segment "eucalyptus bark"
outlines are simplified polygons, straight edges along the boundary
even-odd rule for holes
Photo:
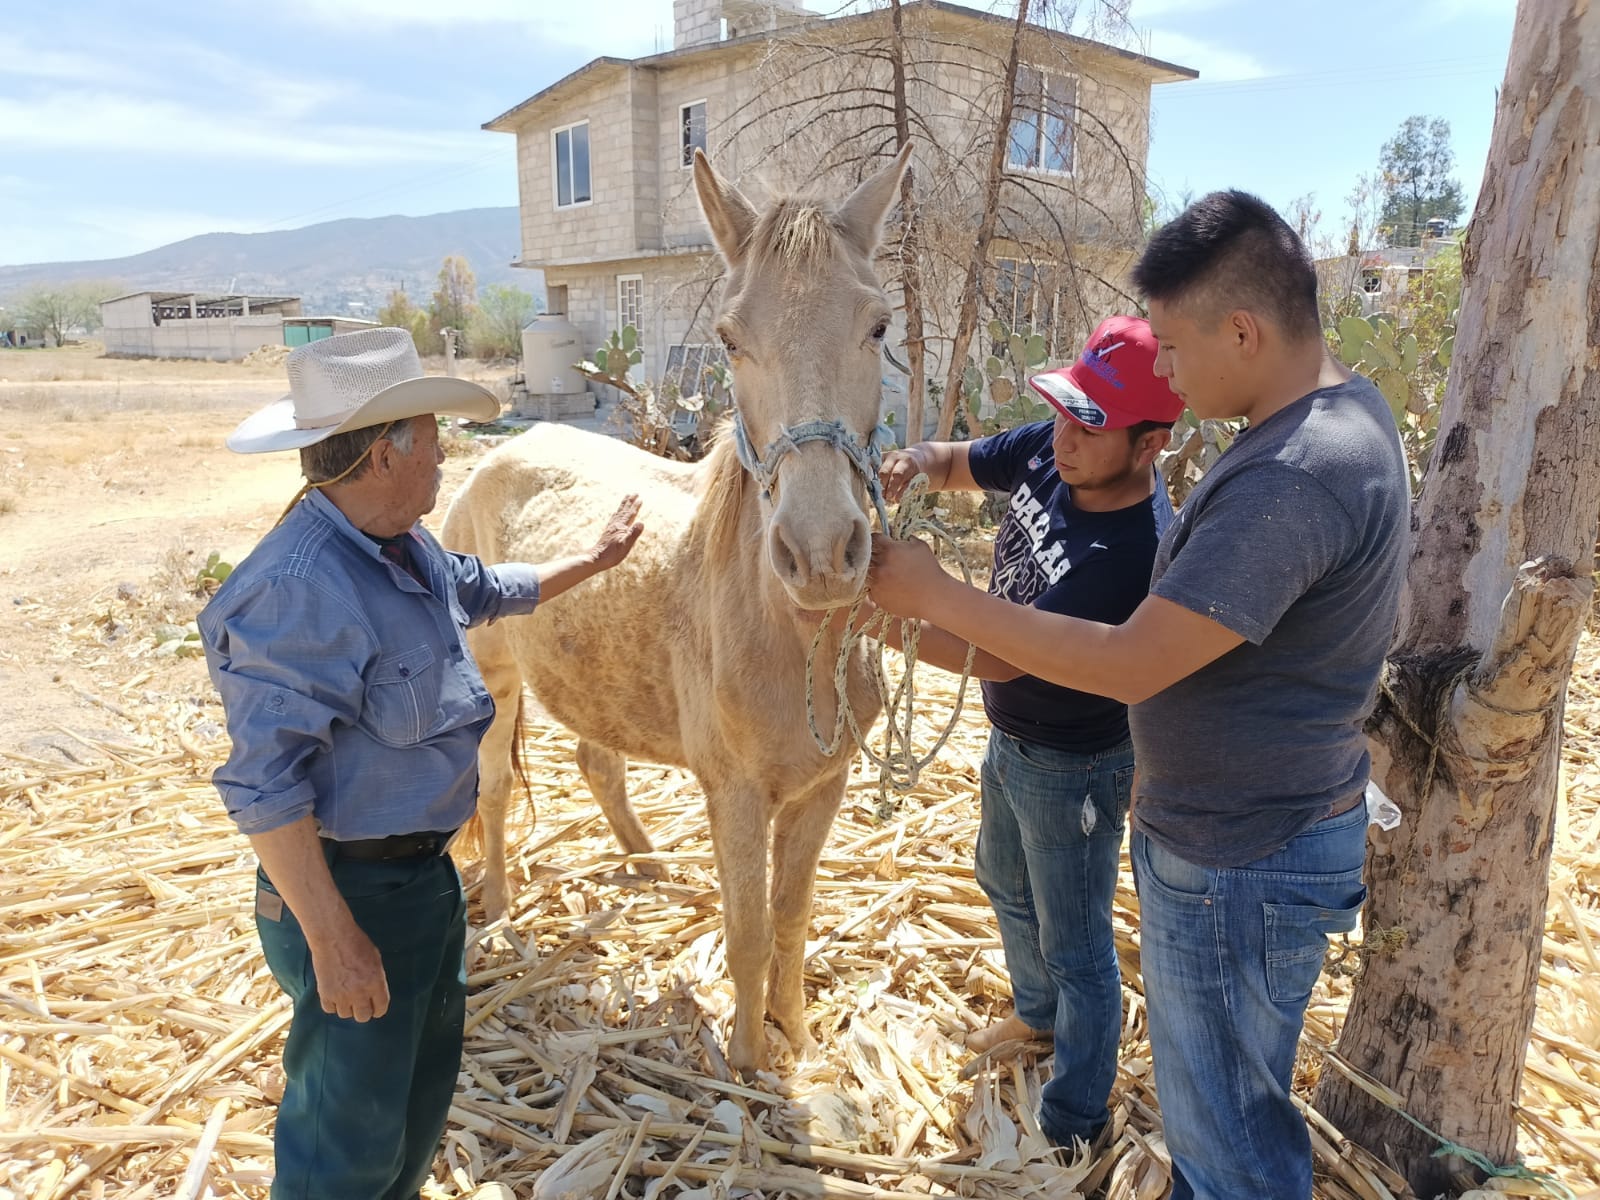
[[[1416,514],[1407,592],[1382,694],[1370,724],[1375,778],[1405,813],[1401,826],[1369,852],[1365,934],[1369,947],[1336,1054],[1321,1082],[1316,1106],[1348,1135],[1398,1169],[1422,1197],[1463,1185],[1474,1173],[1461,1157],[1433,1158],[1440,1144],[1353,1081],[1341,1063],[1380,1082],[1406,1111],[1448,1140],[1501,1164],[1516,1162],[1516,1103],[1534,1014],[1546,908],[1566,686],[1592,595],[1591,567],[1600,509],[1600,143],[1600,5],[1587,0],[1521,0],[1486,173],[1463,253],[1463,299],[1439,435]]]

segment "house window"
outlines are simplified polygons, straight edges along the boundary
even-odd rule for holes
[[[1026,331],[1044,336],[1047,348],[1055,349],[1056,304],[1055,264],[998,257],[995,261],[996,274],[995,293],[995,314],[1013,332]],[[1006,347],[997,342],[991,352],[1003,359]]]
[[[1363,270],[1362,286],[1364,291],[1369,294],[1381,293],[1383,282],[1381,270]]]
[[[591,188],[588,122],[582,122],[553,131],[554,153],[555,204],[558,209],[590,203],[592,198]]]
[[[686,168],[692,166],[694,153],[697,148],[703,152],[707,151],[707,134],[706,101],[700,100],[680,107],[680,131],[681,165]]]
[[[642,342],[642,313],[643,279],[642,275],[617,275],[618,321],[618,331],[631,325]]]
[[[670,345],[662,378],[676,385],[683,395],[694,395],[710,391],[714,386],[709,372],[719,364],[726,366],[726,353],[720,343],[689,343]]]
[[[1016,80],[1008,152],[1008,164],[1015,169],[1067,173],[1073,171],[1073,118],[1076,100],[1077,81],[1074,76],[1044,71],[1033,67],[1019,66]]]

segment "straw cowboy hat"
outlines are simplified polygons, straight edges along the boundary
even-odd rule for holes
[[[247,417],[225,441],[236,452],[251,453],[301,448],[341,433],[431,413],[463,416],[480,423],[500,416],[500,403],[491,392],[478,384],[456,378],[425,376],[410,334],[398,328],[373,328],[313,341],[292,351],[286,361],[290,394]]]

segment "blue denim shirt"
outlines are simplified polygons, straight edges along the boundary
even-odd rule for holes
[[[475,557],[447,552],[420,524],[412,528],[411,558],[429,586],[380,556],[378,545],[354,527],[320,491],[313,491],[259,544],[222,585],[198,618],[209,670],[222,699],[232,742],[230,757],[212,777],[230,816],[245,835],[266,832],[314,813],[323,836],[344,841],[458,828],[476,809],[478,745],[494,714],[493,702],[461,633],[465,628],[503,616],[532,612],[539,600],[538,574],[529,563],[488,567]]]

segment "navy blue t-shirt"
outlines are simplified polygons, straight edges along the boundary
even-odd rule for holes
[[[1175,514],[1159,479],[1150,502],[1108,512],[1084,512],[1073,505],[1069,488],[1057,474],[1052,446],[1053,422],[1030,424],[970,443],[969,462],[973,479],[985,490],[1010,494],[1009,504],[996,536],[990,592],[1012,602],[1106,624],[1123,624],[1147,595],[1158,541]],[[982,683],[986,713],[992,725],[1021,740],[1088,755],[1115,746],[1128,737],[1127,706],[1108,698],[1064,688],[1027,674],[1008,682]]]

